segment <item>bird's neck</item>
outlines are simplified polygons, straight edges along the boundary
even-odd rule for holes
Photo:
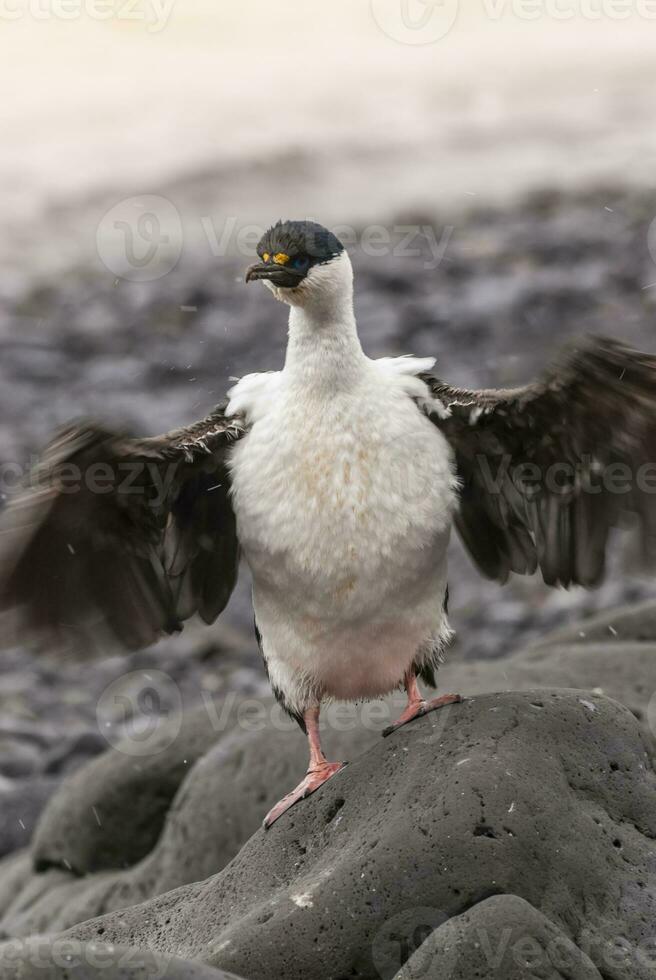
[[[285,363],[285,373],[292,383],[318,390],[335,390],[353,386],[361,375],[367,360],[359,340],[351,297],[345,297],[342,302],[323,305],[317,304],[311,307],[292,307],[289,320],[288,342]]]

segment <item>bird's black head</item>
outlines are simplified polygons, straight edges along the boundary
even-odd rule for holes
[[[334,234],[320,224],[309,221],[280,221],[264,234],[257,247],[257,251],[260,261],[248,268],[245,281],[264,280],[279,288],[296,288],[305,280],[313,268],[330,262],[344,252],[344,246]]]

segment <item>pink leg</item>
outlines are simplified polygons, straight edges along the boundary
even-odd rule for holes
[[[407,706],[396,721],[382,731],[385,737],[412,720],[448,704],[462,702],[462,697],[458,694],[449,694],[440,696],[428,701],[423,698],[419,689],[416,676],[412,669],[405,674],[404,684],[408,698]]]
[[[310,753],[310,759],[306,776],[296,788],[285,796],[269,811],[264,820],[264,826],[267,830],[281,815],[298,801],[308,796],[316,790],[336,773],[344,767],[346,763],[331,763],[326,760],[321,747],[319,732],[319,706],[304,711],[304,719],[307,730]]]

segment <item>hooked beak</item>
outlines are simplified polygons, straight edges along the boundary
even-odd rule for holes
[[[246,283],[258,280],[268,280],[274,285],[280,288],[293,288],[299,284],[303,276],[295,271],[281,265],[277,265],[272,263],[256,263],[248,268],[246,272],[245,279]]]

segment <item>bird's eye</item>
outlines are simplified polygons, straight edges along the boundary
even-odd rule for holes
[[[297,270],[302,270],[307,266],[308,262],[307,257],[303,256],[296,256],[292,261],[292,267]]]

